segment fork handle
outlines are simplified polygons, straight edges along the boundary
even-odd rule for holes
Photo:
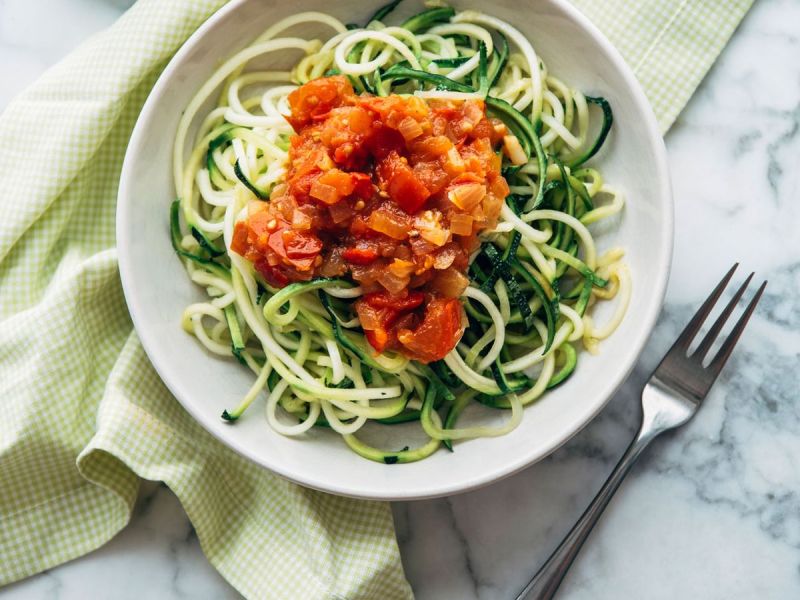
[[[571,565],[605,508],[634,463],[642,452],[660,431],[643,424],[638,433],[623,455],[611,474],[585,511],[569,533],[536,574],[519,594],[516,600],[549,600],[553,597]]]

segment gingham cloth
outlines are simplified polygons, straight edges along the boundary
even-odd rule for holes
[[[139,0],[111,29],[89,40],[17,98],[0,117],[0,586],[89,552],[107,541],[128,523],[141,478],[164,481],[180,498],[210,562],[245,596],[255,598],[370,598],[388,600],[412,597],[403,573],[388,504],[350,500],[305,489],[281,479],[237,456],[201,429],[174,400],[153,371],[132,329],[118,278],[114,231],[115,201],[120,168],[127,141],[139,111],[159,72],[185,39],[224,2],[220,0]],[[601,27],[626,57],[643,84],[664,130],[672,123],[750,5],[751,1],[576,0],[576,4]]]

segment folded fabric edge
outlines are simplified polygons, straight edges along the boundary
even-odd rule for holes
[[[132,331],[108,382],[98,417],[98,431],[81,454],[81,462],[96,455],[115,457],[143,479],[164,482],[174,492],[192,523],[207,559],[232,586],[249,598],[271,597],[275,589],[275,597],[329,598],[338,595],[354,600],[407,600],[413,596],[404,572],[388,503],[362,502],[318,492],[291,483],[237,455],[214,440],[201,449],[194,433],[199,425],[179,426],[178,412],[183,412],[173,397],[168,419],[148,398],[167,391],[150,365],[136,335]],[[345,509],[344,518],[332,523],[325,516]],[[342,528],[336,525],[344,525],[345,538],[328,539]],[[332,569],[319,568],[318,560],[331,561]],[[148,434],[147,444],[135,433],[139,430]],[[135,381],[125,375],[133,372],[141,374]],[[165,449],[169,447],[169,460],[164,460]],[[287,569],[291,577],[283,577]]]
[[[713,39],[706,46],[682,48],[689,55],[687,61],[693,59],[693,64],[687,66],[688,73],[684,72],[684,84],[672,87],[672,96],[669,101],[661,101],[661,96],[654,91],[654,87],[665,83],[648,80],[648,75],[654,79],[662,70],[659,65],[663,64],[664,54],[671,54],[671,50],[666,47],[665,41],[670,40],[670,35],[677,31],[685,31],[687,27],[685,21],[696,23],[705,23],[702,14],[706,9],[701,1],[691,8],[689,1],[682,3],[680,8],[687,7],[679,17],[671,19],[667,29],[658,35],[659,51],[649,52],[644,59],[634,67],[634,73],[644,87],[656,115],[662,134],[666,134],[686,107],[703,81],[708,75],[744,18],[752,6],[754,0],[739,0],[738,6],[726,11],[724,21],[713,21],[714,30]],[[710,27],[711,23],[705,26]]]
[[[138,478],[134,477],[117,490],[100,487],[88,480],[76,488],[23,511],[0,518],[0,587],[16,582],[69,561],[79,558],[99,548],[108,542],[128,524],[139,485]],[[84,535],[76,536],[74,530],[64,530],[59,524],[71,518],[80,525]],[[21,546],[26,547],[24,552],[18,551]]]
[[[257,585],[258,577],[251,579],[238,577],[236,570],[238,561],[236,556],[227,555],[208,540],[214,534],[208,530],[212,526],[207,516],[202,515],[201,502],[196,494],[189,494],[187,490],[196,486],[181,480],[181,470],[166,468],[142,463],[139,458],[131,455],[131,450],[116,440],[113,434],[107,434],[105,429],[100,430],[81,454],[79,460],[82,472],[86,470],[98,454],[106,454],[129,466],[137,476],[150,481],[163,481],[176,496],[196,531],[201,548],[207,560],[233,588],[246,597],[251,598],[261,597],[262,590]],[[117,406],[117,410],[122,410],[131,421],[148,421],[156,418],[137,405],[125,402],[123,407]],[[234,500],[236,496],[225,481],[227,475],[219,468],[215,459],[205,457],[202,461],[202,469],[207,473],[208,469],[216,473],[215,479],[220,481]],[[178,438],[171,441],[176,444],[177,452],[188,462],[198,458],[197,448],[185,440]],[[324,582],[309,577],[307,581],[315,590],[310,598],[320,598],[337,597],[334,591]],[[241,514],[251,520],[255,517],[242,509]],[[122,414],[117,411],[116,418],[124,418]],[[197,478],[189,473],[190,478]]]

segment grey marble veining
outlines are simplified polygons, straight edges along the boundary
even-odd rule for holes
[[[631,378],[598,418],[557,452],[528,470],[482,490],[446,499],[396,504],[394,512],[406,572],[420,600],[510,599],[559,541],[594,494],[633,435],[638,407],[637,391],[665,349],[719,276],[736,260],[770,281],[767,293],[744,338],[698,417],[684,428],[657,441],[624,483],[564,583],[560,597],[571,600],[672,599],[800,599],[800,206],[800,3],[796,0],[759,0],[667,138],[676,202],[676,246],[667,302],[654,334]],[[0,591],[0,598],[234,598],[238,596],[205,561],[193,532],[175,497],[161,485],[145,484],[132,524],[106,546],[83,558]],[[126,0],[0,0],[0,107],[44,69],[94,31],[109,24],[130,2]]]

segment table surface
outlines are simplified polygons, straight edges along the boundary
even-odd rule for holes
[[[764,299],[735,354],[698,417],[685,428],[656,442],[620,489],[565,581],[560,597],[578,600],[701,598],[705,599],[800,598],[800,284],[800,169],[800,3],[795,0],[759,0],[666,139],[676,200],[676,238],[673,269],[663,314],[642,358],[628,382],[597,419],[555,454],[516,476],[479,491],[444,499],[394,504],[394,511],[405,570],[419,599],[503,599],[512,597],[581,513],[631,439],[638,409],[636,393],[650,370],[707,291],[735,259],[770,282]],[[107,545],[89,555],[1,590],[0,599],[23,597],[66,599],[102,598],[235,598],[239,596],[205,560],[191,525],[173,494],[160,484],[145,483],[131,524]],[[89,35],[111,24],[132,0],[0,0],[0,110],[25,86]]]

